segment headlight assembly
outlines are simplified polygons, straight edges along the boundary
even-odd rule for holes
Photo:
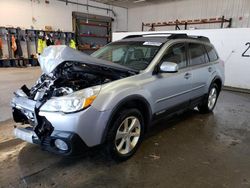
[[[93,87],[87,88],[73,93],[66,96],[52,98],[45,103],[40,109],[40,111],[47,112],[61,112],[68,113],[78,111],[82,109],[86,108],[91,105],[96,98],[100,91],[101,87],[102,86],[95,86]]]

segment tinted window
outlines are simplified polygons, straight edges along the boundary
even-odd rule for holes
[[[212,62],[218,60],[218,56],[215,50],[210,46],[205,46],[206,49],[209,57],[210,62]]]
[[[208,57],[204,47],[202,44],[192,43],[190,43],[189,46],[190,62],[191,65],[196,65],[203,64],[208,62]]]
[[[170,47],[165,54],[162,59],[161,62],[165,62],[164,61],[177,63],[179,68],[182,68],[186,66],[186,52],[185,43],[178,43],[180,44],[176,44]]]

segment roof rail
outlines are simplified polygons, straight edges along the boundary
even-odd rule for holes
[[[197,38],[202,41],[209,42],[210,42],[210,39],[207,37],[202,36],[198,36]]]
[[[143,37],[143,35],[129,35],[123,38],[121,39],[126,39],[139,37]]]
[[[208,37],[200,36],[194,36],[188,35],[185,33],[146,33],[148,34],[134,35],[129,35],[123,38],[124,39],[134,38],[138,37],[158,35],[171,35],[166,37],[169,39],[194,39],[207,42],[211,42],[210,41]]]
[[[173,34],[167,38],[172,39],[179,39],[188,38],[188,35],[186,34]]]
[[[181,34],[175,33],[147,33],[145,34],[131,35],[129,35],[123,38],[124,39],[133,38],[146,36],[157,35],[179,35],[183,34],[183,35],[186,33],[179,33]]]

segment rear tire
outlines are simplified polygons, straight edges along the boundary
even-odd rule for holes
[[[125,109],[118,113],[115,120],[113,121],[112,126],[109,131],[107,138],[107,143],[106,147],[109,157],[117,161],[124,161],[130,158],[136,151],[140,145],[143,138],[144,132],[144,122],[143,117],[141,113],[138,109],[133,108],[131,109]]]
[[[203,101],[199,106],[198,104],[198,109],[200,113],[208,113],[212,112],[215,107],[215,105],[216,105],[219,94],[219,90],[217,84],[213,83],[212,83],[209,89],[209,91],[207,95]]]

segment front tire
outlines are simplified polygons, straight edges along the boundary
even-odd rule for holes
[[[199,105],[198,104],[198,109],[200,113],[208,113],[212,112],[215,107],[215,105],[216,105],[219,94],[219,90],[217,84],[213,83],[213,85],[212,83],[209,89],[209,91],[203,102]]]
[[[144,122],[143,117],[140,111],[136,109],[132,108],[134,109],[129,109],[123,110],[117,115],[110,130],[109,131],[107,141],[107,146],[108,155],[113,159],[117,161],[124,161],[128,159],[135,153],[139,146],[143,138],[144,132]]]

